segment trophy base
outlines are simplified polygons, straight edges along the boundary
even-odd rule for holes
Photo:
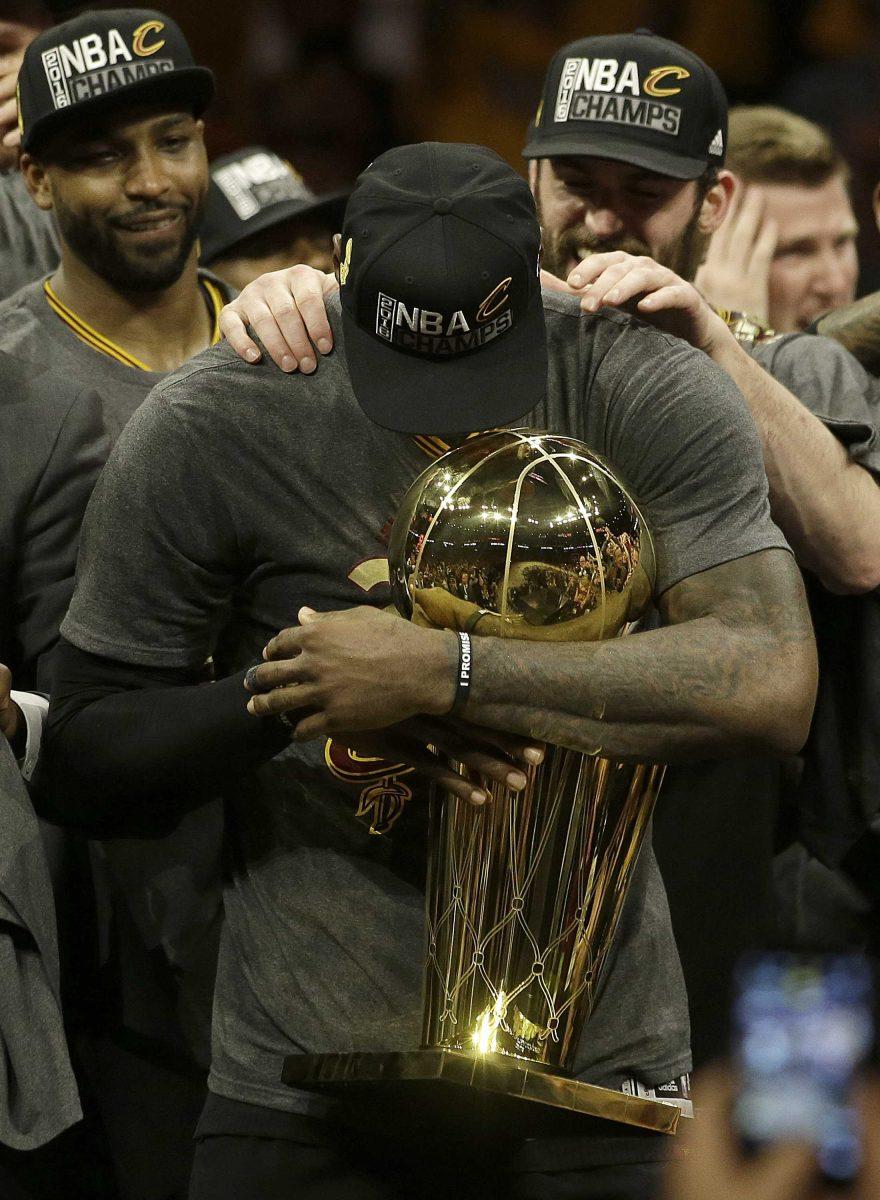
[[[543,1106],[544,1119],[540,1122],[545,1132],[572,1130],[587,1132],[588,1125],[597,1131],[604,1121],[670,1135],[675,1133],[681,1113],[677,1106],[634,1096],[567,1078],[537,1064],[499,1054],[473,1055],[443,1049],[426,1049],[404,1052],[374,1053],[343,1053],[287,1056],[281,1078],[286,1085],[356,1102],[363,1092],[383,1101],[453,1114],[458,1122],[470,1126],[490,1109],[493,1119],[514,1132],[521,1124],[523,1135],[536,1133],[535,1111],[528,1102]]]

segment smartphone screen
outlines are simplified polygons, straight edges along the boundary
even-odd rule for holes
[[[778,951],[749,956],[738,965],[733,1013],[734,1050],[741,1086],[734,1110],[736,1126],[747,1149],[782,1140],[806,1140],[814,1144],[819,1167],[827,1180],[845,1182],[855,1177],[860,1166],[858,1124],[852,1105],[852,1087],[855,1074],[868,1057],[873,1041],[873,988],[871,967],[860,955],[803,954]]]

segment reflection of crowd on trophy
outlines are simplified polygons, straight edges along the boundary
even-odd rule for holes
[[[601,545],[602,564],[604,572],[606,589],[617,592],[624,590],[637,560],[637,549],[629,532],[625,530],[616,536],[606,527],[597,527],[596,534],[605,534]]]
[[[499,587],[503,572],[489,567],[456,563],[435,563],[423,568],[420,572],[421,586],[431,588],[441,588],[453,596],[477,605],[482,608],[497,610],[500,600]]]
[[[592,610],[599,601],[604,586],[605,591],[619,593],[625,590],[637,560],[637,547],[627,530],[615,535],[606,525],[593,527],[600,556],[598,561],[593,547],[579,553],[574,561],[559,563],[529,563],[511,577],[517,579],[509,589],[508,602],[516,609],[533,606],[536,596],[541,595],[545,610],[548,604],[560,617],[580,616]],[[419,573],[421,587],[442,589],[457,598],[494,611],[500,611],[502,570],[485,564],[456,562],[422,564]]]
[[[615,535],[606,527],[597,527],[595,531],[600,543],[601,569],[594,553],[579,555],[575,575],[574,593],[572,603],[574,614],[578,616],[594,607],[602,591],[602,576],[604,576],[604,590],[618,593],[625,590],[637,560],[637,549],[630,534],[625,531]]]

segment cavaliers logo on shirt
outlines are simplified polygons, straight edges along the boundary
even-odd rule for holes
[[[402,781],[402,777],[412,773],[414,768],[403,763],[391,763],[381,758],[365,756],[333,739],[328,739],[325,746],[325,763],[334,777],[350,784],[361,785],[355,813],[358,818],[369,822],[369,832],[373,835],[385,835],[400,818],[413,794],[411,789]]]

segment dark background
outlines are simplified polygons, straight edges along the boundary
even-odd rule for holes
[[[208,141],[212,156],[252,142],[263,142],[290,159],[317,192],[346,185],[378,153],[394,143],[425,139],[476,141],[493,147],[520,171],[524,130],[539,98],[543,74],[553,53],[565,42],[589,35],[629,31],[641,25],[687,45],[717,69],[733,103],[776,102],[829,127],[853,169],[853,195],[861,226],[862,291],[880,287],[880,242],[869,201],[880,172],[880,0],[654,0],[339,0],[168,0],[159,6],[181,24],[199,61],[215,69],[219,96],[209,116]],[[36,0],[0,0],[2,15],[45,23],[47,10]]]

